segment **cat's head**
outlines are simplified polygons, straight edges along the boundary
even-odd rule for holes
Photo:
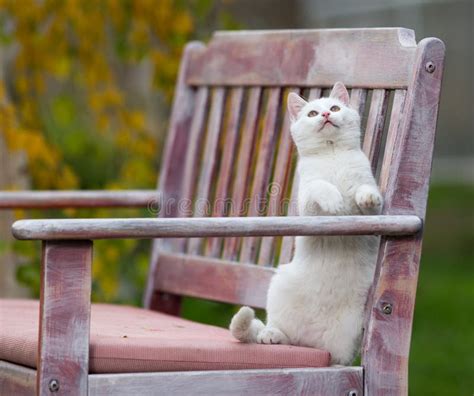
[[[288,95],[288,108],[291,125],[291,134],[300,154],[316,152],[321,148],[327,146],[328,142],[341,146],[349,148],[356,147],[360,147],[360,117],[357,111],[353,109],[349,106],[349,95],[347,90],[343,83],[337,82],[334,86],[329,97],[325,97],[308,102],[293,92]]]

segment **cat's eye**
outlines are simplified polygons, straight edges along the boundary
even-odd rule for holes
[[[340,111],[340,107],[336,105],[333,106],[329,109],[333,112],[337,112]]]
[[[310,111],[307,115],[309,117],[314,117],[318,115],[318,112],[314,110]]]

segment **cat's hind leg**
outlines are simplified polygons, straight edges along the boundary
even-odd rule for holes
[[[330,352],[331,356],[331,365],[341,365],[346,366],[351,364],[355,357],[359,348],[362,335],[362,323],[363,313],[362,309],[348,308],[340,311],[340,320],[338,321],[338,325],[332,326],[331,330],[326,333],[324,337],[324,349]]]
[[[275,327],[270,325],[268,325],[259,331],[257,338],[257,342],[263,344],[290,344],[290,340],[282,331]]]
[[[244,306],[235,314],[231,321],[229,328],[233,336],[238,340],[245,343],[254,343],[258,342],[257,337],[259,333],[265,326],[261,320],[255,318],[255,314],[254,310],[249,307]]]

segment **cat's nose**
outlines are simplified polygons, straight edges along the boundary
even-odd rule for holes
[[[324,118],[328,118],[330,114],[330,112],[328,111],[326,111],[322,113],[322,115]]]

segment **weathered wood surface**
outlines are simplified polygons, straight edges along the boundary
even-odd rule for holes
[[[261,96],[261,88],[255,87],[250,89],[245,117],[240,145],[237,160],[237,166],[235,178],[233,185],[232,201],[233,203],[231,216],[242,216],[244,209],[244,201],[247,190],[247,181],[250,175],[251,162],[254,151],[254,146]],[[236,260],[238,253],[240,240],[236,238],[230,238],[224,241],[224,247],[223,258],[230,260]]]
[[[202,217],[208,215],[209,206],[207,205],[211,200],[210,194],[213,181],[215,166],[217,159],[217,151],[224,107],[225,92],[223,88],[216,88],[213,93],[209,118],[208,123],[208,129],[203,153],[202,154],[202,164],[197,189],[197,195],[198,199],[195,204],[194,213],[194,217]],[[199,237],[188,241],[188,252],[192,254],[197,254],[200,250],[202,241]]]
[[[267,216],[279,216],[287,214],[282,206],[292,176],[291,171],[291,161],[294,148],[290,133],[290,125],[289,114],[286,106],[284,106],[284,114],[283,123],[279,139],[278,150],[275,161],[275,167],[272,180],[272,184],[269,188],[269,203],[267,212]],[[266,237],[262,239],[258,259],[258,264],[261,265],[271,266],[273,263],[273,257],[276,253],[276,242],[274,237]],[[288,92],[293,92],[300,94],[301,90],[292,86]],[[286,103],[286,97],[285,99],[283,103]]]
[[[309,101],[314,100],[320,98],[322,93],[322,89],[320,88],[311,88],[309,94],[308,99]]]
[[[209,92],[208,87],[200,87],[197,92],[196,97],[196,107],[192,121],[190,126],[189,137],[187,144],[187,152],[182,154],[185,155],[184,164],[185,164],[182,185],[182,194],[180,198],[189,200],[190,202],[192,200],[198,174],[199,166],[199,158],[200,154],[199,150],[199,146],[204,137],[205,127],[204,129],[204,124],[206,112],[206,105],[208,100]],[[176,162],[176,158],[169,158],[170,161]]]
[[[416,49],[415,37],[412,30],[397,28],[385,28],[375,29],[366,28],[362,29],[333,29],[317,30],[217,32],[207,47],[193,54],[192,65],[187,74],[187,83],[194,85],[298,86],[303,87],[320,86],[329,87],[338,81],[343,81],[348,87],[363,88],[404,88],[408,85]]]
[[[37,388],[39,395],[50,395],[50,382],[56,380],[59,385],[60,394],[69,395],[87,395],[88,382],[90,315],[91,274],[92,254],[92,241],[52,241],[43,243],[43,248],[41,272],[40,317]]]
[[[239,121],[243,97],[243,88],[234,88],[231,93],[229,107],[230,114],[227,121],[226,130],[226,137],[225,144],[223,148],[223,154],[216,183],[217,183],[215,199],[213,210],[213,217],[222,217],[226,211],[226,201],[230,195],[229,192],[231,185],[232,169],[237,151],[239,128]],[[222,240],[218,238],[212,238],[208,240],[207,254],[211,256],[217,256],[220,252]]]
[[[400,238],[383,238],[376,270],[375,281],[367,302],[367,319],[365,325],[366,329],[362,353],[362,361],[365,368],[365,395],[408,395],[408,363],[415,298],[421,250],[422,237],[421,233],[415,236]],[[385,214],[413,213],[424,220],[426,207],[442,76],[445,50],[443,42],[432,37],[421,41],[418,46],[416,58],[416,67],[412,75],[401,124],[390,161],[389,174],[385,183]],[[387,304],[391,304],[391,310],[383,311]],[[434,65],[434,70],[427,66]]]
[[[155,280],[155,286],[157,290],[175,294],[190,296],[236,304],[248,305],[259,308],[266,308],[266,294],[270,280],[274,273],[273,269],[244,264],[205,257],[176,254],[162,254],[159,259]]]
[[[0,191],[0,209],[69,208],[98,207],[157,207],[160,202],[160,193],[156,190],[144,190],[112,191],[80,190],[76,191]]]
[[[385,123],[385,119],[388,103],[389,91],[382,89],[374,89],[372,95],[371,101],[363,144],[363,151],[369,159],[371,163],[372,171],[375,173],[379,156],[382,135]]]
[[[189,135],[195,109],[196,91],[185,83],[185,77],[186,71],[189,66],[189,58],[192,52],[202,49],[204,44],[197,42],[191,42],[185,46],[183,54],[174,95],[174,99],[167,138],[162,157],[161,171],[158,186],[164,205],[160,212],[158,217],[176,217],[180,215],[179,200],[186,196],[184,190],[183,181],[186,177],[187,152],[189,143]],[[167,250],[182,251],[185,240],[166,240],[160,239],[153,242],[152,252],[150,262],[146,290],[144,294],[144,306],[155,310],[160,304],[161,298],[154,293],[153,281],[157,261],[160,251]],[[171,306],[178,309],[179,305],[179,298],[171,298],[166,301],[167,306]],[[172,300],[172,304],[167,304]]]
[[[89,374],[89,396],[114,395],[120,396],[141,395],[187,395],[191,394],[208,395],[224,394],[229,395],[242,395],[246,394],[267,395],[306,395],[310,396],[349,395],[349,391],[356,391],[358,396],[363,394],[363,369],[359,367],[348,367],[332,368],[272,369],[244,370],[200,371],[176,373],[172,372],[119,374]],[[34,395],[36,371],[31,369],[6,362],[0,361],[0,394],[4,395],[27,396]],[[4,391],[14,390],[14,393]]]
[[[404,108],[407,94],[405,90],[396,90],[394,95],[386,141],[379,182],[380,191],[385,194],[389,181],[392,176],[391,172],[392,168],[392,162],[396,155],[399,148],[401,136],[400,132],[401,124],[403,120]]]
[[[417,216],[405,215],[401,216],[289,216],[273,217],[169,218],[80,219],[19,220],[12,225],[13,234],[17,239],[30,240],[63,240],[133,238],[170,238],[193,237],[256,236],[314,235],[409,235],[414,234],[421,230],[422,222]]]
[[[0,360],[0,395],[5,396],[34,396],[36,393],[36,370],[28,368],[8,362]]]
[[[363,371],[361,367],[345,367],[343,368],[273,369],[263,370],[238,370],[208,371],[173,373],[147,373],[125,374],[90,375],[90,382],[89,395],[115,395],[119,396],[140,395],[236,395],[257,395],[261,396],[288,395],[326,396],[331,395],[351,395],[349,391],[355,391],[354,395],[363,395]]]
[[[178,195],[178,191],[176,191],[176,199],[173,194],[172,205],[177,207],[171,211],[166,210],[160,217],[172,217],[174,214],[180,217],[185,217],[190,215],[185,212],[191,212],[192,208],[193,193],[196,187],[196,181],[198,177],[200,155],[201,157],[200,149],[201,143],[205,136],[205,129],[204,125],[206,117],[206,112],[209,95],[209,91],[208,87],[200,87],[197,91],[195,101],[195,109],[190,126],[186,153],[181,154],[185,156],[183,161],[184,165],[181,189],[181,196]],[[173,247],[173,250],[184,251],[187,241],[185,240],[178,240],[166,244]],[[164,175],[164,179],[168,177],[173,179],[177,176],[174,173],[169,175]],[[178,162],[174,156],[166,159],[174,162]],[[184,209],[179,203],[178,200],[185,205]]]
[[[362,117],[365,107],[367,96],[367,90],[365,89],[356,88],[351,90],[350,97],[350,106],[358,112],[361,117]]]
[[[279,110],[281,90],[278,88],[270,88],[265,113],[264,125],[260,143],[258,147],[256,167],[253,176],[250,199],[250,206],[247,215],[252,217],[261,215],[265,209],[262,204],[267,195],[266,187],[267,188],[272,168],[272,162],[277,134],[276,122]],[[245,262],[254,262],[256,257],[259,240],[252,237],[243,239],[240,255],[240,261]]]

